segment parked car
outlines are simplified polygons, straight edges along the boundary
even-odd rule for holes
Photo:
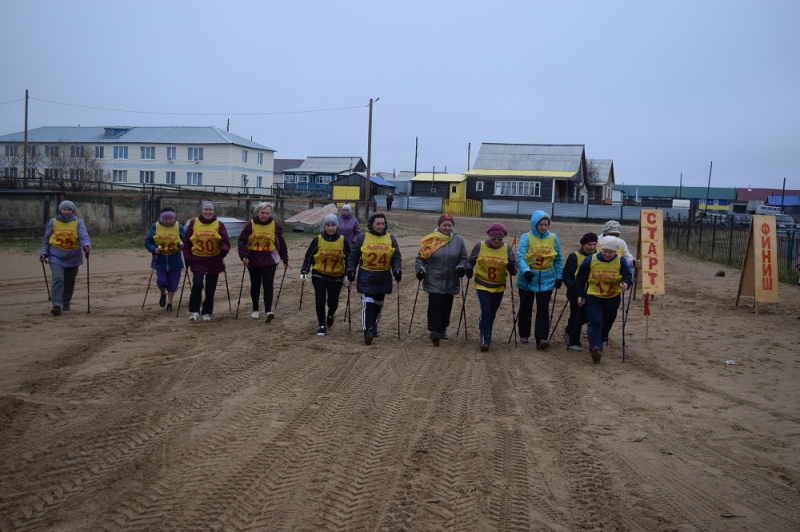
[[[726,227],[740,227],[749,227],[751,224],[751,215],[743,213],[733,213],[729,214],[725,221]]]
[[[793,218],[789,215],[785,214],[776,214],[776,230],[797,230],[797,224]]]

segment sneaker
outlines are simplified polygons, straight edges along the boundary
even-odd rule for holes
[[[58,316],[61,315],[61,308],[59,307],[52,307],[51,311],[50,311],[54,316]]]
[[[380,335],[378,331],[377,326],[374,326],[372,329],[372,336],[375,337],[379,337]]]
[[[448,334],[446,333],[446,329],[441,329],[443,330],[439,331],[439,338],[442,340],[448,340],[449,338]]]
[[[570,346],[570,342],[571,336],[568,332],[565,331],[563,335],[563,339],[565,343],[565,345]]]
[[[438,347],[440,343],[440,337],[437,331],[433,330],[431,331],[430,332],[429,337],[432,341],[433,345]]]
[[[199,318],[199,313],[195,312],[194,312],[190,314],[190,321],[196,322]]]
[[[570,345],[568,348],[569,350],[574,351],[581,351],[582,349],[583,348],[579,345]]]
[[[62,311],[70,311],[71,309],[70,305],[68,304],[63,304],[61,308]]]
[[[320,326],[316,334],[317,336],[321,336],[322,337],[326,336],[326,327],[324,326]]]
[[[254,319],[259,319],[260,315],[259,311],[255,311],[251,313],[251,318]]]
[[[592,349],[592,359],[593,363],[598,364],[599,364],[603,355],[602,351],[597,347],[596,347]]]
[[[544,339],[542,340],[541,340],[537,346],[537,349],[543,350],[549,347],[549,343],[548,340]]]
[[[210,322],[211,320],[211,315],[209,314],[203,314],[202,319],[202,321],[206,322]]]
[[[521,337],[520,340],[521,343],[524,344],[528,344],[529,342],[529,337]]]
[[[166,305],[166,312],[168,313],[172,313],[173,311],[173,306],[171,303]]]
[[[163,308],[166,304],[166,299],[167,297],[165,293],[162,293],[159,300],[159,306]]]
[[[273,320],[275,316],[274,313],[270,311],[266,313],[265,322],[265,323],[269,323]]]
[[[486,352],[489,350],[489,346],[490,344],[486,342],[482,342],[480,346],[480,347],[481,352]]]
[[[334,316],[332,315],[328,315],[326,321],[326,326],[328,329],[334,326]]]
[[[373,331],[369,330],[365,330],[367,331],[364,331],[364,343],[369,346],[372,342],[374,336]]]

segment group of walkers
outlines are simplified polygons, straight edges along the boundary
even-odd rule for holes
[[[550,231],[550,217],[545,211],[535,211],[530,220],[530,230],[521,236],[516,251],[504,241],[509,231],[498,221],[489,226],[486,239],[475,244],[468,255],[465,242],[455,229],[455,219],[447,213],[439,217],[435,230],[421,239],[414,270],[420,287],[428,294],[427,329],[434,347],[449,339],[448,329],[456,295],[461,297],[462,320],[469,284],[473,279],[480,310],[478,322],[481,352],[490,350],[494,321],[508,285],[512,287],[514,275],[519,297],[518,313],[514,312],[514,326],[523,345],[533,341],[539,351],[549,348],[553,295],[564,283],[571,312],[562,336],[569,350],[581,351],[581,326],[588,324],[589,351],[595,364],[599,362],[623,295],[633,282],[632,265],[639,266],[620,237],[621,227],[614,219],[604,224],[601,236],[589,232],[581,237],[579,249],[569,254],[565,263],[558,236]],[[319,336],[325,336],[334,325],[342,286],[347,286],[349,305],[352,282],[360,295],[362,332],[367,346],[380,335],[378,328],[386,297],[402,279],[402,256],[397,240],[388,231],[386,215],[377,211],[370,216],[365,233],[347,203],[338,217],[332,214],[325,216],[321,233],[312,239],[305,254],[300,273],[301,283],[311,278]],[[189,306],[190,321],[211,321],[219,275],[225,272],[224,260],[231,248],[226,226],[216,217],[212,201],[202,202],[200,215],[181,226],[172,207],[165,207],[145,238],[145,247],[152,255],[151,268],[156,272],[160,306],[171,314],[184,266],[192,272]],[[264,201],[255,207],[255,215],[243,228],[238,238],[237,253],[249,275],[253,319],[260,319],[262,290],[265,323],[273,321],[273,291],[278,264],[284,263],[284,277],[289,265],[288,251],[281,224],[271,216],[272,204]],[[89,236],[71,201],[61,202],[58,215],[48,223],[39,259],[50,262],[52,274],[52,313],[57,316],[69,310],[79,266],[92,250]]]

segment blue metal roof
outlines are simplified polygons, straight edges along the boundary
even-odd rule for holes
[[[768,205],[775,206],[800,206],[800,196],[780,195],[769,195],[767,201]]]

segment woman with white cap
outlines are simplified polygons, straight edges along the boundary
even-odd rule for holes
[[[616,251],[624,257],[628,262],[637,267],[639,266],[639,262],[631,253],[626,242],[621,237],[621,226],[619,222],[615,220],[608,220],[602,227],[602,232],[599,236],[599,240],[606,236],[611,236],[615,237],[619,240],[620,244],[619,248]],[[598,251],[602,249],[598,244]]]
[[[338,222],[336,215],[330,214],[323,218],[323,232],[312,240],[307,250],[301,270],[301,281],[305,282],[310,271],[315,295],[315,307],[319,327],[316,334],[324,337],[334,324],[334,316],[338,306],[339,295],[341,290],[345,273],[346,260],[350,252],[350,246],[346,239],[337,232]],[[326,315],[326,302],[328,310]]]
[[[62,311],[69,311],[79,266],[83,264],[83,255],[91,253],[91,242],[83,220],[76,217],[76,208],[73,202],[66,200],[60,203],[57,216],[49,221],[42,242],[39,260],[44,263],[49,259],[52,276],[51,292],[52,314],[58,317]]]
[[[338,219],[338,232],[346,238],[351,248],[354,246],[357,238],[362,232],[357,218],[352,213],[351,206],[345,203],[342,207],[342,212]]]
[[[251,316],[254,320],[259,318],[259,299],[263,287],[264,297],[265,319],[266,323],[271,322],[274,317],[272,310],[274,287],[274,280],[277,266],[282,260],[285,268],[288,267],[288,251],[281,224],[271,217],[272,203],[268,202],[262,202],[255,206],[256,215],[252,219],[242,230],[238,239],[238,254],[243,263],[248,269],[250,280],[250,292],[253,309]]]
[[[184,247],[183,253],[186,266],[191,268],[193,276],[191,293],[189,302],[190,320],[197,321],[201,312],[203,322],[210,321],[213,313],[215,291],[220,273],[225,271],[224,259],[230,249],[230,244],[228,235],[225,225],[215,216],[213,203],[205,200],[201,205],[201,214],[196,218],[190,220],[185,228]],[[205,287],[205,299],[203,299],[203,291]]]
[[[176,222],[176,215],[172,207],[164,207],[161,211],[159,220],[152,225],[145,239],[145,247],[154,256],[150,267],[157,272],[157,285],[160,292],[159,306],[166,307],[166,312],[170,314],[173,310],[173,298],[179,286],[182,272],[184,266],[181,256],[181,251],[184,246],[183,242],[185,231],[184,226]]]

